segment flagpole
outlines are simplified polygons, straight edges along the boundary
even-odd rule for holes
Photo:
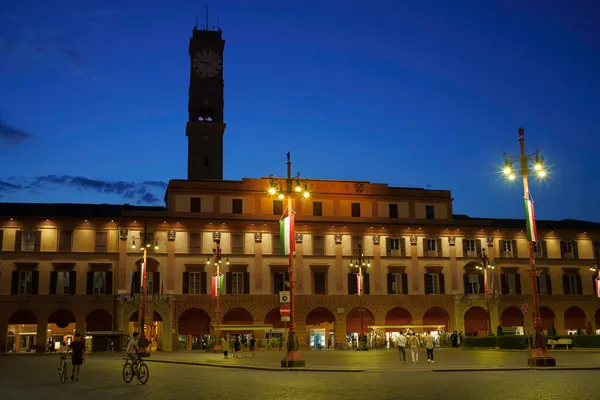
[[[215,343],[213,351],[219,352],[223,350],[220,341],[220,302],[221,280],[220,278],[221,274],[220,272],[221,256],[220,240],[215,240],[216,248],[214,251],[215,258],[214,260],[216,267],[216,276],[214,280],[214,285],[211,281],[211,290],[213,285],[215,287],[216,309],[215,311],[216,315]]]
[[[520,164],[520,168],[519,172],[522,177],[523,183],[523,190],[526,207],[527,236],[529,248],[529,257],[530,269],[527,271],[532,280],[533,313],[534,341],[528,362],[529,366],[556,366],[556,360],[549,355],[543,339],[542,322],[540,312],[537,282],[537,278],[542,271],[536,269],[534,245],[537,240],[537,235],[533,210],[533,206],[529,189],[528,176],[530,172],[529,165],[530,160],[535,154],[535,161],[534,168],[540,178],[543,178],[546,174],[543,168],[542,161],[539,157],[539,150],[530,156],[526,154],[525,149],[524,128],[519,128],[520,157],[513,157],[503,154],[506,157],[504,173],[509,179],[514,180],[515,176],[512,170],[512,164],[507,158],[513,158],[517,159],[516,163]]]

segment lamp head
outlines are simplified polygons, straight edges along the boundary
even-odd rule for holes
[[[513,174],[512,166],[509,160],[507,159],[506,158],[503,170],[504,175],[510,177],[511,174]]]
[[[132,249],[136,249],[136,246],[135,239],[134,239],[131,246]]]

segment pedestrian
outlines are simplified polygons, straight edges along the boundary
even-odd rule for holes
[[[236,336],[234,343],[234,358],[239,358],[239,353],[241,346],[239,336]]]
[[[255,335],[251,335],[249,343],[250,345],[250,351],[252,355],[253,357],[255,353],[255,346],[256,340],[254,336]]]
[[[411,355],[413,363],[418,363],[420,346],[420,341],[418,335],[417,337],[415,333],[412,333],[412,334],[408,340],[408,343],[411,351]]]
[[[428,363],[433,363],[434,361],[434,351],[435,339],[431,333],[432,332],[427,332],[425,338],[425,346],[427,354],[427,359]]]
[[[407,343],[407,339],[403,332],[401,331],[397,339],[397,344],[399,352],[400,359],[402,363],[406,364],[406,356],[405,352]]]
[[[71,379],[72,380],[78,381],[79,371],[80,373],[80,367],[83,363],[84,359],[85,345],[81,339],[81,335],[78,331],[75,335],[75,340],[71,343],[70,348],[72,351],[72,365],[73,367]]]
[[[458,334],[456,330],[451,334],[451,339],[453,349],[458,347]]]

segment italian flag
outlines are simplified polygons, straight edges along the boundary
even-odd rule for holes
[[[283,257],[283,255],[287,255],[295,251],[294,226],[294,214],[293,214],[281,220],[280,221],[280,253]]]
[[[596,278],[595,282],[596,296],[600,298],[600,278]]]
[[[141,276],[140,282],[141,280],[140,285],[141,293],[144,293],[145,284],[146,280],[146,266],[144,261],[142,261],[140,271],[140,278]]]
[[[211,289],[211,293],[212,297],[222,296],[223,295],[224,287],[224,275],[220,274],[222,275],[216,276],[212,276]]]
[[[357,294],[359,294],[363,293],[363,276],[357,274]]]
[[[529,198],[525,197],[524,200],[526,215],[526,219],[527,239],[530,241],[537,242],[538,240],[534,210],[534,202]]]

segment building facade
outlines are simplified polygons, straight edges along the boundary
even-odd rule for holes
[[[232,335],[253,332],[259,337],[275,338],[285,326],[280,317],[278,292],[288,287],[288,257],[280,255],[279,221],[287,204],[268,193],[272,178],[246,178],[239,181],[223,180],[223,42],[220,31],[194,31],[190,43],[190,81],[188,135],[188,180],[170,180],[165,197],[166,207],[149,207],[70,204],[26,204],[0,203],[0,351],[46,351],[49,338],[67,342],[76,331],[84,332],[93,351],[103,351],[110,339],[120,344],[123,337],[139,329],[141,244],[146,244],[149,297],[145,329],[154,349],[166,351],[195,348],[215,331],[216,302],[210,293],[211,278],[216,272],[213,255],[218,242],[222,255],[221,271],[225,276],[225,294],[220,298],[219,325]],[[520,306],[530,304],[533,287],[539,294],[544,330],[553,324],[559,333],[600,330],[600,303],[593,288],[597,272],[590,270],[600,252],[600,224],[580,221],[538,221],[539,241],[534,251],[540,274],[533,282],[528,275],[529,252],[524,220],[482,219],[453,214],[451,191],[393,187],[368,182],[310,179],[303,182],[312,196],[293,198],[295,217],[296,324],[300,346],[314,346],[348,342],[359,332],[377,330],[390,334],[401,329],[459,331],[472,335],[483,335],[499,326],[517,333],[532,331],[531,315],[524,317]],[[349,268],[361,253],[368,259],[364,271],[362,309],[354,269]],[[484,253],[495,269],[481,270]],[[484,294],[487,281],[489,313]]]

